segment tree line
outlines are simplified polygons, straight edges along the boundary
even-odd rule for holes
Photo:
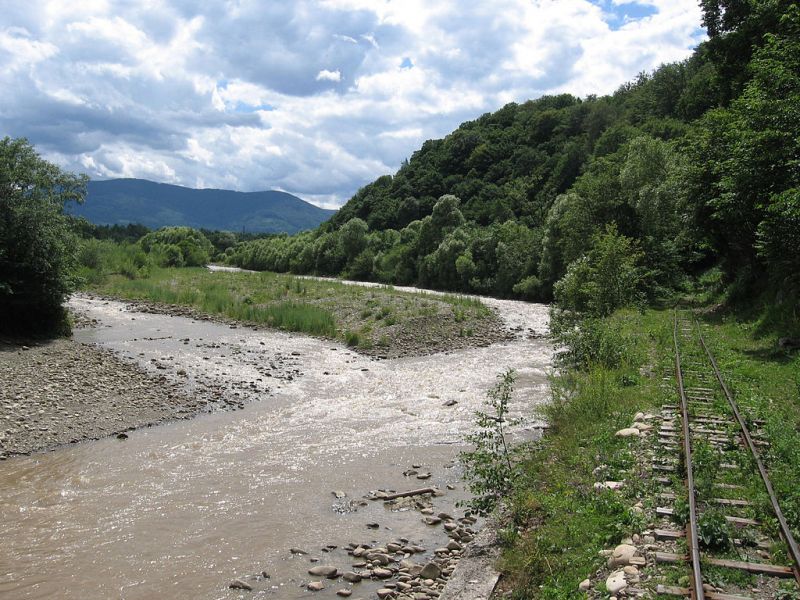
[[[444,139],[427,141],[391,176],[383,176],[358,191],[331,220],[313,231],[248,240],[228,232],[197,232],[184,228],[148,233],[133,225],[106,229],[72,221],[62,213],[64,202],[82,199],[87,181],[44,162],[24,139],[0,141],[0,312],[23,316],[4,323],[59,321],[61,301],[82,274],[73,251],[80,247],[83,266],[105,254],[102,243],[126,245],[123,274],[141,277],[149,264],[188,266],[213,258],[248,269],[338,276],[475,293],[555,302],[567,310],[601,317],[620,306],[666,298],[708,269],[716,268],[731,301],[763,293],[795,312],[800,291],[800,94],[800,7],[787,0],[702,0],[703,22],[710,36],[688,59],[644,73],[608,96],[580,98],[565,94],[507,106],[463,124]],[[76,236],[96,240],[77,244]]]
[[[639,76],[609,96],[580,99],[569,95],[549,96],[521,104],[511,104],[463,125],[442,140],[429,140],[392,176],[383,176],[358,191],[330,221],[314,231],[242,244],[228,251],[228,262],[250,269],[313,273],[548,301],[555,298],[566,305],[604,311],[616,303],[667,296],[708,267],[718,264],[732,295],[747,295],[768,285],[782,297],[797,299],[800,254],[788,250],[798,246],[800,206],[798,191],[800,57],[798,8],[794,3],[777,1],[745,2],[728,0],[701,3],[709,38],[687,59]],[[623,270],[631,274],[613,302],[587,301],[607,288],[596,273],[614,247],[627,248]]]

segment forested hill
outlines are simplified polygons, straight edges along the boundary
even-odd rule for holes
[[[732,294],[769,287],[782,298],[796,298],[800,287],[800,203],[800,8],[785,0],[739,2],[703,0],[703,15],[709,37],[687,61],[665,65],[650,74],[642,74],[609,96],[580,99],[566,94],[507,106],[462,125],[445,139],[428,141],[392,176],[384,176],[360,190],[331,220],[312,233],[245,243],[230,254],[229,261],[248,268],[328,274],[462,291],[550,299],[555,286],[579,305],[598,295],[584,283],[652,298],[682,287],[687,277],[718,265]],[[633,284],[593,281],[592,276],[625,254]]]
[[[242,231],[253,233],[292,233],[315,228],[335,212],[316,207],[291,194],[278,191],[268,191],[247,193],[216,189],[195,189],[138,179],[113,179],[89,182],[85,202],[81,205],[68,205],[69,212],[97,224],[110,225],[136,223],[155,229],[165,226],[181,225],[215,230]]]

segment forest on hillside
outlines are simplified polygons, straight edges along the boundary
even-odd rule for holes
[[[688,279],[716,266],[732,300],[766,288],[777,300],[795,302],[800,285],[800,131],[800,7],[789,1],[703,0],[703,15],[709,38],[685,61],[664,65],[603,97],[548,96],[520,104],[512,103],[463,125],[442,140],[429,140],[392,176],[383,176],[358,191],[331,220],[314,231],[244,243],[227,251],[228,263],[251,269],[327,275],[539,300],[558,299],[563,306],[603,314],[624,303],[657,299],[681,288]]]

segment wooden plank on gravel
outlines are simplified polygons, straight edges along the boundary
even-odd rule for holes
[[[657,506],[656,511],[657,516],[665,516],[669,517],[674,515],[674,510],[670,508],[666,507],[658,507]]]
[[[653,470],[668,472],[673,472],[676,470],[674,466],[669,465],[657,464],[658,465],[653,465]]]
[[[759,522],[755,520],[747,518],[736,517],[732,516],[727,516],[725,517],[728,522],[738,526],[758,526]]]
[[[714,498],[713,501],[714,502],[721,505],[743,507],[750,506],[753,504],[746,500],[735,499],[721,498]]]
[[[684,588],[676,586],[668,586],[659,584],[656,590],[658,594],[670,595],[681,596],[686,596],[690,595],[690,591],[688,588]]]
[[[754,600],[752,596],[746,596],[714,592],[707,592],[704,594],[706,599],[711,600]]]
[[[685,562],[687,559],[686,555],[664,552],[655,552],[654,554],[656,563],[662,563],[673,564],[683,562]]]
[[[725,559],[719,559],[707,558],[706,562],[715,566],[741,570],[756,574],[763,574],[779,577],[794,578],[794,572],[791,567],[761,563],[750,562]]]
[[[679,539],[685,537],[685,531],[673,530],[656,529],[654,532],[656,539],[668,540],[672,540]]]

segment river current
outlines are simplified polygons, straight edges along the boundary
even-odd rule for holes
[[[405,490],[432,484],[448,492],[434,499],[434,509],[458,513],[455,503],[465,498],[457,457],[485,395],[501,371],[513,367],[518,375],[511,409],[528,420],[526,436],[536,428],[535,407],[547,399],[547,376],[553,352],[547,340],[528,333],[547,331],[547,307],[538,304],[486,299],[516,336],[513,341],[488,347],[420,357],[378,361],[356,354],[339,343],[279,332],[251,330],[173,316],[138,313],[124,303],[75,297],[70,304],[98,321],[98,327],[76,330],[75,339],[107,348],[151,371],[182,381],[190,394],[216,393],[247,402],[242,410],[219,412],[131,432],[126,441],[109,438],[0,462],[0,598],[130,599],[325,598],[335,598],[336,585],[316,594],[305,590],[311,558],[346,569],[351,560],[341,548],[349,542],[383,544],[401,536],[432,550],[448,541],[443,531],[423,524],[417,511],[390,511],[380,502],[360,501],[371,489]],[[258,367],[279,355],[292,364],[295,376],[272,381]],[[250,593],[227,589],[232,578],[249,578],[256,590]],[[413,467],[432,476],[425,482],[403,474]],[[378,585],[364,581],[355,594],[368,597]],[[289,548],[301,548],[309,554],[292,554]]]

